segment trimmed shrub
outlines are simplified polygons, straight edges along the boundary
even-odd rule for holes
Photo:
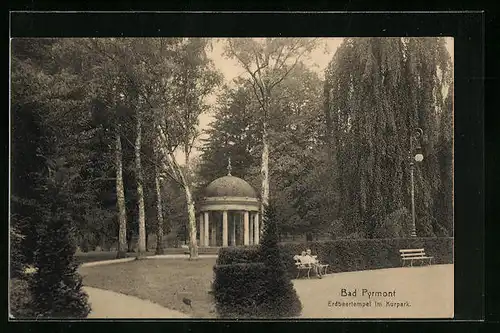
[[[234,317],[261,317],[265,315],[261,309],[262,305],[266,302],[266,296],[263,292],[265,289],[267,270],[263,263],[239,263],[227,265],[218,265],[214,266],[214,271],[216,278],[212,286],[215,298],[217,311],[220,317],[225,317],[229,318]]]
[[[261,257],[260,248],[257,246],[249,246],[245,247],[231,247],[221,248],[218,253],[217,265],[227,265],[241,263],[249,263],[262,262]]]
[[[278,244],[278,218],[273,204],[266,207],[264,217],[264,228],[263,237],[260,248],[263,261],[268,270],[266,277],[265,291],[267,300],[263,307],[265,313],[269,313],[271,317],[294,317],[300,315],[302,309],[302,305],[294,288],[290,276],[287,272],[285,263],[287,260],[283,255],[281,249]]]
[[[453,263],[453,238],[445,237],[447,238],[423,238],[379,239],[347,239],[319,242],[283,243],[279,245],[287,255],[287,269],[290,276],[293,276],[297,274],[295,266],[293,264],[293,256],[300,253],[306,249],[311,249],[312,253],[316,255],[321,262],[330,265],[329,272],[340,272],[400,267],[401,265],[399,250],[407,248],[424,248],[427,254],[434,257],[433,263],[440,264],[448,264]]]
[[[219,249],[218,254],[217,265],[227,265],[241,263],[250,263],[263,262],[263,258],[260,246],[248,246],[244,247],[231,247],[223,248]],[[279,254],[282,257],[281,262],[284,264],[286,272],[292,271],[295,266],[294,261],[290,262],[289,258],[295,254],[291,254],[287,248],[281,246]]]
[[[284,253],[278,245],[278,235],[274,209],[268,206],[264,218],[264,235],[260,246],[256,246],[241,248],[225,248],[220,250],[216,266],[214,267],[215,279],[213,289],[218,314],[222,317],[269,318],[291,318],[299,315],[302,310],[302,306],[287,272],[287,263],[288,253]]]

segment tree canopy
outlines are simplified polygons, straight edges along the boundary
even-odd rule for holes
[[[373,234],[377,221],[399,209],[410,206],[409,159],[414,152],[410,152],[410,137],[416,127],[424,130],[420,142],[425,160],[415,168],[415,181],[417,221],[417,231],[419,235],[451,234],[450,220],[439,214],[439,198],[444,194],[443,189],[452,187],[441,174],[450,172],[449,147],[443,150],[440,141],[443,134],[449,141],[451,134],[449,130],[452,110],[444,95],[451,96],[449,89],[452,83],[450,58],[443,38],[346,38],[338,50],[328,69],[326,79],[329,108],[326,112],[333,141],[338,170],[338,181],[341,201],[339,214],[347,219],[348,232],[362,232],[370,238]]]

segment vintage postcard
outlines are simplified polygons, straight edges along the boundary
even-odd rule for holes
[[[10,44],[10,154],[10,318],[19,319],[203,318],[207,319],[290,318],[358,319],[363,318],[454,318],[453,127],[454,39],[446,37],[400,37],[290,38],[222,38],[166,37],[140,38],[12,38]]]

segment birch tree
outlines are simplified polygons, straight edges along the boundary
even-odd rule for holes
[[[167,176],[180,186],[184,191],[187,205],[189,240],[190,257],[195,259],[198,255],[196,237],[196,221],[192,187],[189,177],[190,154],[198,134],[197,128],[199,115],[207,110],[207,106],[204,100],[213,90],[220,81],[220,76],[206,54],[206,49],[209,45],[208,40],[197,38],[189,39],[155,38],[153,39],[130,39],[114,41],[114,54],[107,54],[119,66],[129,83],[138,94],[141,104],[153,114],[158,140],[159,166],[162,176]],[[179,150],[183,153],[184,165],[179,160]]]
[[[126,236],[127,222],[127,218],[125,204],[125,199],[123,177],[123,168],[122,159],[123,157],[120,131],[118,129],[115,134],[116,141],[115,154],[116,183],[117,203],[117,212],[119,228],[118,247],[117,258],[125,257],[127,250],[127,241]]]
[[[125,100],[126,78],[120,69],[120,64],[115,61],[116,53],[116,49],[113,44],[114,40],[103,40],[89,39],[81,43],[95,63],[89,69],[92,74],[91,85],[91,94],[98,102],[100,106],[96,116],[101,118],[105,117],[109,117],[110,128],[114,131],[115,144],[114,145],[114,158],[115,176],[117,217],[118,225],[118,241],[117,258],[121,258],[125,257],[128,249],[127,238],[127,218],[125,192],[123,173],[123,120],[122,111],[125,106]],[[102,115],[107,112],[107,115]]]
[[[174,58],[172,79],[175,85],[166,86],[164,80],[162,88],[164,92],[159,95],[163,97],[160,101],[158,111],[161,120],[157,127],[159,135],[161,159],[163,170],[167,175],[183,188],[187,205],[189,244],[190,259],[198,258],[198,249],[196,237],[196,224],[195,207],[190,176],[190,153],[199,134],[197,128],[199,116],[208,109],[204,100],[220,82],[221,78],[206,54],[206,49],[209,45],[206,39],[184,39],[177,47]],[[182,151],[184,156],[184,166],[180,165],[176,153],[179,147]]]
[[[235,59],[242,66],[246,73],[253,89],[255,96],[259,103],[261,111],[262,154],[261,155],[261,213],[264,214],[264,210],[269,201],[269,150],[268,123],[271,103],[275,88],[283,81],[302,59],[310,53],[316,47],[316,40],[304,38],[271,38],[259,39],[229,38],[224,53],[228,58]]]

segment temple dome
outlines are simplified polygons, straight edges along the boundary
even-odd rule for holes
[[[256,192],[249,183],[242,179],[231,175],[227,175],[214,180],[210,183],[205,189],[204,193],[206,197],[242,197],[257,198]]]

